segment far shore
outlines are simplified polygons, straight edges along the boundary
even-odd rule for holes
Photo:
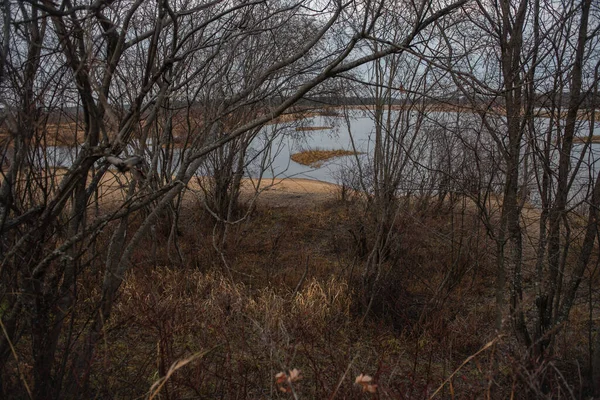
[[[296,109],[272,119],[267,125],[271,125],[283,123],[288,123],[319,116],[332,117],[341,117],[346,110],[370,111],[375,109],[375,105],[334,105],[318,108]],[[49,123],[45,128],[45,137],[40,146],[73,147],[81,145],[84,141],[84,130],[73,122],[66,122],[58,124]],[[394,104],[389,106],[385,106],[386,109],[395,110],[404,110],[411,108],[418,110],[423,108],[431,112],[452,112],[475,113],[479,111],[470,106],[456,104],[438,103],[437,104],[413,105]],[[189,141],[185,134],[181,132],[175,127],[172,145],[177,148],[183,148]],[[497,106],[485,110],[486,114],[502,116],[507,113],[503,107]],[[10,149],[12,144],[5,128],[0,126],[0,145],[7,141]],[[328,126],[311,127],[307,125],[295,128],[299,131],[323,130],[333,128]],[[581,110],[578,114],[578,119],[587,121],[592,118],[589,110]],[[536,117],[543,118],[550,118],[550,113],[545,110],[541,109],[536,112]],[[593,136],[591,142],[596,143],[600,142],[600,136]],[[575,141],[587,141],[588,137],[576,137]],[[594,118],[600,121],[600,112],[596,111]],[[567,116],[564,111],[559,117],[563,118]]]

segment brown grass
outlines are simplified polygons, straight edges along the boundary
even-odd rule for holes
[[[155,382],[161,381],[160,398],[291,399],[292,394],[280,392],[274,377],[279,372],[298,368],[304,377],[293,385],[299,398],[382,399],[427,398],[441,387],[436,398],[534,398],[522,379],[538,366],[514,353],[515,343],[506,337],[489,345],[497,336],[493,326],[494,276],[493,242],[487,237],[474,207],[438,203],[435,199],[404,199],[392,230],[393,242],[381,267],[382,278],[369,317],[363,322],[362,274],[365,260],[359,253],[359,236],[364,232],[369,247],[374,221],[366,217],[364,203],[334,201],[336,185],[300,180],[277,180],[247,221],[233,226],[222,250],[228,262],[226,267],[212,245],[213,224],[193,195],[184,202],[177,239],[184,260],[179,260],[169,239],[171,227],[167,217],[157,223],[155,236],[148,235],[132,258],[132,269],[126,276],[114,311],[92,366],[92,387],[96,398],[144,398]],[[556,360],[585,360],[586,313],[583,308],[557,348]],[[101,291],[102,266],[82,278],[77,292],[84,301],[74,326],[84,326]],[[378,386],[376,395],[364,394],[354,380],[359,374],[370,374]],[[121,187],[116,181],[104,182],[117,197]],[[100,242],[98,260],[104,260],[106,247]],[[578,370],[573,369],[568,379],[577,379]],[[440,286],[451,279],[453,287]],[[175,363],[193,358],[187,365]],[[103,233],[108,238],[112,226]],[[554,395],[562,388],[552,387]]]
[[[593,116],[591,110],[582,109],[578,111],[576,116],[577,120],[586,121],[590,121],[593,117],[595,121],[600,120],[600,111],[594,111]],[[547,118],[554,117],[554,118],[558,117],[561,119],[565,119],[569,112],[565,110],[560,112],[560,114],[557,112],[551,113],[545,110],[541,110],[535,114],[538,117]]]
[[[575,137],[572,139],[576,142],[581,143],[585,143],[589,141],[592,143],[600,143],[600,135],[593,135],[591,138],[587,137]]]
[[[347,150],[329,150],[314,149],[310,150],[307,150],[297,153],[291,155],[291,158],[294,162],[314,168],[318,168],[322,166],[324,162],[334,158],[353,155],[357,154],[356,152]]]
[[[331,196],[314,202],[308,181],[274,181],[270,202],[259,206],[246,222],[231,227],[230,237],[223,249],[229,265],[225,266],[212,246],[212,224],[191,196],[182,210],[178,244],[185,260],[175,258],[167,221],[158,222],[155,239],[149,236],[135,254],[104,337],[92,364],[92,387],[96,398],[144,398],[156,382],[160,382],[160,398],[291,399],[292,394],[280,392],[274,375],[297,367],[303,378],[293,384],[295,392],[302,399],[427,398],[439,389],[437,398],[527,398],[527,388],[520,379],[528,373],[524,366],[530,361],[518,359],[513,353],[514,345],[508,338],[497,339],[493,327],[493,259],[489,256],[492,245],[478,221],[477,211],[414,199],[406,201],[393,229],[395,240],[382,267],[382,281],[370,315],[362,324],[361,289],[362,261],[355,238],[361,231],[369,234],[374,222],[363,216],[364,204],[336,202]],[[569,343],[555,354],[558,359],[569,352],[580,360],[585,349],[585,329],[568,329]],[[101,273],[97,271],[82,279],[77,292],[91,304],[99,297]],[[365,394],[353,380],[362,373],[372,375],[378,394]],[[439,285],[450,277],[448,268],[467,274],[450,289],[436,294]],[[307,201],[305,208],[284,202],[288,193]],[[331,195],[332,185],[313,183],[318,193]],[[74,325],[87,323],[88,309]]]
[[[277,372],[299,368],[303,377],[293,386],[300,398],[321,398],[360,399],[367,397],[353,381],[360,373],[373,376],[381,398],[414,398],[437,389],[456,368],[461,367],[459,379],[452,381],[452,390],[467,398],[481,398],[486,392],[490,352],[486,349],[475,358],[480,361],[461,364],[494,337],[488,302],[492,294],[481,281],[475,290],[464,285],[426,319],[419,319],[422,300],[430,295],[428,287],[443,279],[443,267],[448,261],[448,248],[431,235],[429,229],[448,229],[444,217],[426,216],[399,220],[398,227],[404,238],[400,248],[395,248],[401,264],[385,266],[385,284],[372,316],[362,325],[359,290],[360,263],[355,264],[355,245],[349,231],[369,222],[356,220],[357,208],[328,200],[311,203],[310,207],[259,207],[247,223],[233,227],[225,252],[230,264],[225,268],[211,246],[211,226],[191,202],[185,208],[179,244],[185,256],[187,265],[174,267],[168,256],[168,244],[158,240],[157,259],[145,249],[135,256],[135,267],[126,278],[121,296],[94,368],[94,383],[100,397],[137,397],[161,377],[167,375],[176,361],[198,354],[203,355],[173,373],[160,392],[167,398],[291,398],[291,394],[280,393],[273,377]],[[427,279],[428,284],[418,284],[414,272]],[[448,396],[448,388],[441,388],[441,399]],[[297,191],[295,182],[281,182]],[[276,186],[281,196],[286,192],[285,186]],[[234,275],[235,283],[228,278],[227,268]],[[422,270],[410,272],[414,265],[420,265]],[[149,240],[141,249],[152,248]],[[385,313],[395,316],[393,321],[386,318]]]
[[[326,130],[333,129],[333,127],[331,126],[299,126],[301,127],[296,127],[296,131],[309,131]]]

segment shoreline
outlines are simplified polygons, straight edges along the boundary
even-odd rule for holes
[[[274,118],[267,122],[265,126],[294,122],[320,116],[334,118],[342,117],[345,110],[361,111],[365,112],[374,110],[377,105],[334,105],[317,108],[296,109]],[[44,143],[40,143],[38,147],[74,148],[83,144],[84,130],[80,127],[76,127],[73,122],[67,122],[59,125],[51,123],[48,127]],[[383,106],[384,108],[396,111],[410,109],[432,112],[463,113],[477,114],[479,110],[467,105],[435,103],[433,104],[395,104]],[[173,141],[167,145],[177,148],[182,148],[194,138],[178,135],[174,132]],[[6,129],[0,129],[0,144],[12,148],[13,144]],[[500,105],[484,111],[488,114],[499,116],[505,116],[505,111]],[[552,114],[547,110],[540,108],[535,111],[535,118],[550,118]],[[576,118],[581,121],[590,121],[590,110],[581,110]],[[331,129],[330,125],[320,127],[297,127],[295,131],[307,131]],[[575,136],[574,141],[588,141],[587,136]],[[600,137],[594,137],[591,142],[596,143],[600,142]],[[595,111],[598,119],[600,120],[600,112]],[[567,115],[559,115],[561,121]]]

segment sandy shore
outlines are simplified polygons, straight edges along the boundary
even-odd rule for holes
[[[286,179],[263,180],[261,187],[266,188],[260,194],[256,204],[272,207],[294,207],[309,208],[317,204],[334,199],[339,189],[337,185],[325,182],[313,180],[297,178],[290,178]],[[250,181],[246,180],[243,185],[243,189],[245,196],[249,196],[254,192]]]
[[[339,186],[331,183],[314,180],[298,178],[273,179],[266,178],[261,181],[258,189],[260,193],[257,201],[258,205],[277,207],[310,207],[315,204],[334,199],[339,191]],[[98,190],[98,197],[101,204],[113,206],[121,204],[125,200],[128,183],[130,178],[128,173],[124,174],[120,173],[115,170],[109,170],[102,178]],[[57,168],[46,174],[42,171],[36,171],[35,178],[57,188],[67,170],[63,168]],[[242,182],[242,198],[248,200],[256,194],[257,179],[244,178]],[[187,186],[189,197],[195,197],[194,193],[201,193],[197,179],[192,179]],[[26,185],[26,177],[18,180],[17,185]],[[90,174],[89,180],[93,179]]]

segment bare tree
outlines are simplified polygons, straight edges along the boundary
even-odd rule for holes
[[[97,346],[101,340],[125,274],[136,265],[132,257],[169,207],[175,218],[183,191],[211,153],[232,145],[234,165],[243,158],[244,137],[282,113],[325,81],[385,56],[403,51],[429,26],[466,2],[432,4],[424,0],[414,7],[409,31],[373,51],[365,51],[366,38],[380,33],[375,29],[385,10],[384,2],[313,2],[276,0],[270,1],[181,1],[151,3],[140,1],[95,2],[65,1],[60,4],[44,0],[19,2],[16,7],[4,1],[1,88],[4,94],[4,124],[11,140],[4,150],[13,154],[9,167],[4,157],[1,204],[3,334],[0,341],[0,365],[2,377],[9,377],[13,348],[33,359],[33,398],[47,398],[91,396],[90,375]],[[35,164],[34,155],[45,154],[51,129],[61,130],[68,119],[75,125],[70,145],[76,156],[60,175],[52,163]],[[102,208],[102,185],[114,164],[125,172],[116,175],[126,182],[123,201],[109,209]],[[96,295],[83,294],[79,291],[83,282],[89,283],[99,276]],[[175,151],[175,125],[185,120],[180,137],[184,145]],[[236,121],[230,117],[241,109],[254,112]],[[255,62],[248,65],[246,51],[257,51]],[[300,36],[282,27],[293,25],[302,27]],[[12,389],[4,380],[3,394]],[[100,243],[108,243],[103,252],[98,250]],[[177,121],[180,106],[185,117]],[[141,174],[128,175],[132,167]],[[109,227],[108,239],[102,233]],[[178,165],[172,170],[171,159]]]
[[[493,210],[486,202],[478,201],[489,232],[497,244],[496,295],[496,327],[500,329],[506,316],[519,341],[538,358],[551,353],[553,338],[568,318],[579,283],[583,277],[594,243],[592,229],[595,211],[589,210],[585,237],[581,241],[579,233],[574,231],[571,220],[582,203],[594,204],[594,173],[586,160],[591,157],[589,140],[592,135],[595,107],[594,99],[597,83],[597,22],[589,17],[593,4],[587,1],[552,4],[535,1],[502,1],[492,4],[479,1],[460,29],[454,30],[450,27],[444,31],[449,54],[448,63],[435,62],[442,70],[451,71],[457,89],[467,100],[481,121],[481,131],[494,142],[501,157],[494,165],[503,181],[502,195],[495,206],[500,212],[496,224]],[[538,230],[531,228],[531,215],[523,211],[524,206],[533,204],[540,207]],[[535,304],[524,304],[524,275],[533,280],[532,291]],[[460,33],[475,28],[480,39],[476,44]],[[579,242],[583,244],[584,251],[575,252]],[[569,274],[571,278],[568,284],[565,279]]]

